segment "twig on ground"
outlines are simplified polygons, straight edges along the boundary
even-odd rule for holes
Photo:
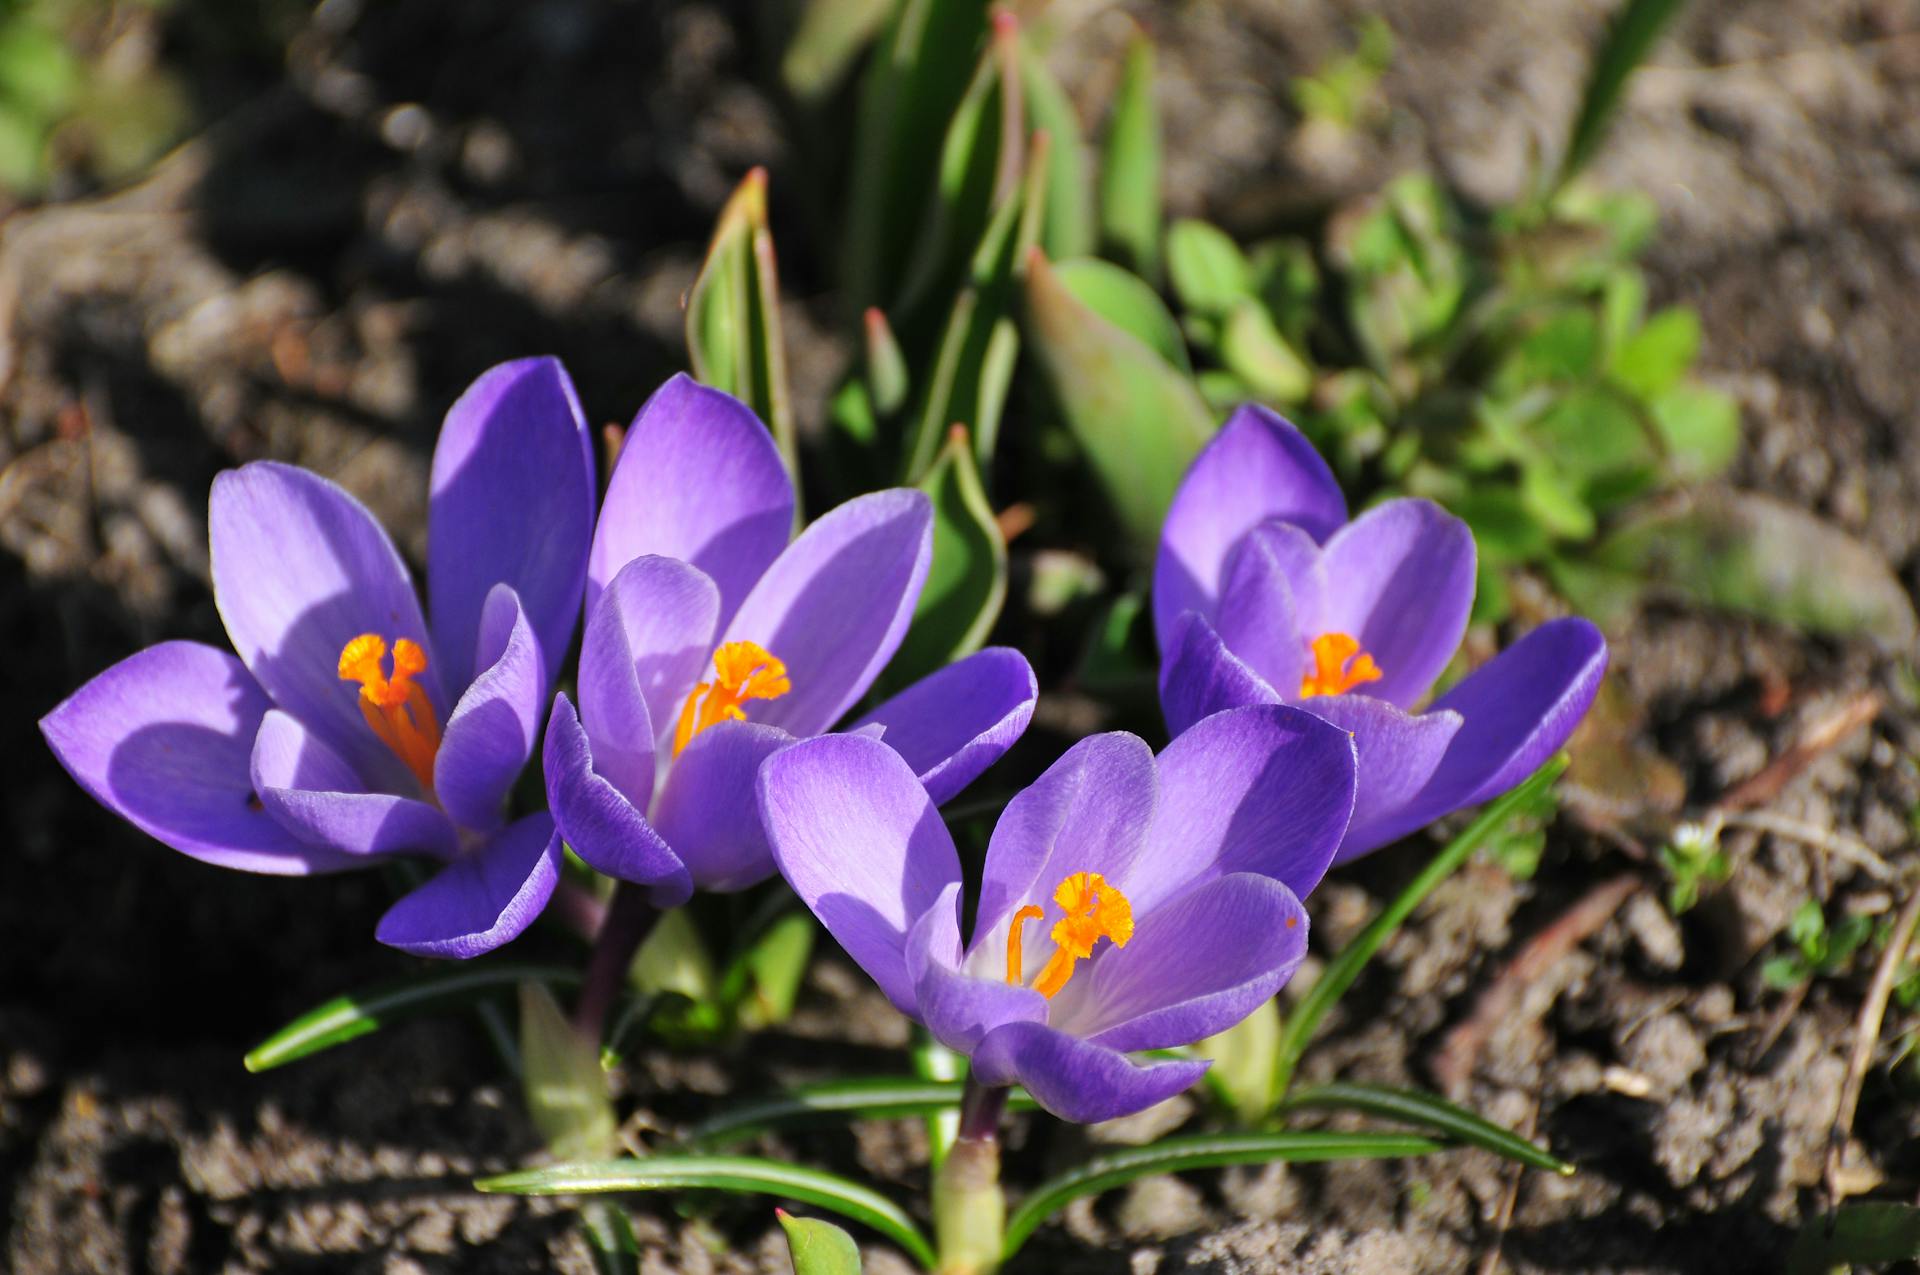
[[[1557,962],[1601,928],[1642,884],[1639,875],[1628,873],[1611,878],[1587,892],[1552,923],[1531,938],[1481,994],[1468,1018],[1449,1031],[1432,1058],[1431,1069],[1443,1092],[1456,1099],[1465,1092],[1482,1048],[1495,1029],[1510,1017],[1528,985],[1543,976]]]
[[[1829,1136],[1824,1176],[1830,1211],[1839,1207],[1845,1195],[1842,1180],[1844,1149],[1851,1132],[1862,1088],[1876,1049],[1887,1005],[1914,931],[1920,920],[1920,884],[1915,884],[1895,923],[1858,1014],[1850,1062]]]
[[[1494,1232],[1490,1246],[1479,1267],[1479,1275],[1496,1275],[1500,1268],[1505,1237],[1510,1227],[1525,1166],[1518,1164],[1506,1165],[1507,1183],[1493,1221]],[[1531,1106],[1527,1117],[1518,1130],[1522,1137],[1530,1140],[1535,1136],[1539,1107],[1536,1100]]]
[[[1788,784],[1822,755],[1837,745],[1856,729],[1873,721],[1884,707],[1884,697],[1875,689],[1855,695],[1832,714],[1811,726],[1794,744],[1755,774],[1722,795],[1708,813],[1723,816],[1765,805],[1775,800]]]
[[[1752,811],[1721,816],[1720,823],[1726,827],[1743,827],[1801,842],[1849,862],[1877,880],[1887,883],[1895,878],[1895,870],[1864,841],[1848,834],[1768,811]]]

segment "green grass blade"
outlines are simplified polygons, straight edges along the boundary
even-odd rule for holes
[[[924,1266],[931,1267],[935,1259],[931,1246],[905,1211],[889,1199],[854,1181],[813,1169],[752,1157],[672,1155],[647,1158],[572,1163],[496,1176],[478,1181],[475,1189],[488,1193],[546,1196],[698,1189],[776,1196],[828,1210],[873,1229],[901,1247]]]
[[[1008,1218],[1002,1257],[1010,1259],[1039,1225],[1075,1199],[1103,1192],[1142,1177],[1187,1170],[1276,1161],[1303,1162],[1365,1158],[1388,1158],[1421,1155],[1444,1149],[1447,1144],[1420,1135],[1318,1131],[1290,1131],[1274,1133],[1233,1133],[1176,1138],[1097,1156],[1036,1188]]]
[[[579,984],[580,970],[565,967],[516,964],[482,964],[464,967],[452,973],[435,973],[340,996],[301,1015],[250,1051],[243,1060],[249,1072],[260,1072],[289,1063],[400,1021],[465,1006],[489,996],[514,994],[519,983],[526,981],[569,987]]]
[[[1426,897],[1504,825],[1511,812],[1526,805],[1565,770],[1569,757],[1563,752],[1550,759],[1522,784],[1487,805],[1474,821],[1426,865],[1408,886],[1334,959],[1288,1015],[1282,1029],[1273,1093],[1284,1097],[1302,1052],[1321,1022],[1372,957]]]
[[[696,1125],[683,1139],[688,1145],[710,1150],[736,1144],[770,1130],[800,1124],[834,1123],[862,1119],[886,1119],[922,1116],[957,1107],[964,1087],[960,1081],[927,1081],[905,1078],[861,1078],[803,1087],[731,1107]],[[1023,1092],[1016,1089],[1009,1107],[1014,1110],[1031,1109],[1033,1105]]]
[[[1549,192],[1558,192],[1591,161],[1621,100],[1630,74],[1642,63],[1685,0],[1625,0],[1596,55],[1562,160]]]
[[[1548,1150],[1439,1096],[1414,1090],[1352,1083],[1334,1083],[1308,1087],[1287,1098],[1280,1109],[1288,1112],[1301,1109],[1344,1109],[1410,1124],[1463,1144],[1477,1146],[1529,1166],[1567,1176],[1574,1174],[1574,1166],[1553,1156]]]

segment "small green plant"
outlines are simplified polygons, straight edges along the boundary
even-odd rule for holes
[[[1378,90],[1381,79],[1391,61],[1394,48],[1392,30],[1379,15],[1368,15],[1360,24],[1354,50],[1333,58],[1315,74],[1296,77],[1289,87],[1295,105],[1304,117],[1351,129],[1378,117],[1384,109]]]
[[[1685,823],[1677,826],[1667,843],[1661,847],[1658,855],[1660,863],[1670,878],[1666,898],[1668,909],[1676,915],[1691,909],[1698,901],[1704,887],[1723,883],[1731,876],[1732,866],[1730,858],[1720,846],[1718,823]]]
[[[1829,926],[1821,902],[1811,898],[1802,902],[1791,918],[1785,935],[1789,950],[1766,961],[1761,970],[1762,979],[1774,988],[1787,989],[1819,977],[1832,977],[1849,969],[1856,953],[1875,936],[1873,918],[1858,914],[1845,916],[1837,925]],[[1920,983],[1912,991],[1920,994]]]

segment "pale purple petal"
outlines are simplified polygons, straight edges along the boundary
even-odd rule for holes
[[[916,922],[908,936],[906,954],[909,975],[913,984],[918,1018],[942,1045],[969,1054],[986,1032],[1005,1023],[1017,1021],[1046,1022],[1049,1002],[1039,993],[996,977],[974,977],[960,971],[961,949],[959,927],[961,884],[956,881],[948,885],[937,902]]]
[[[454,827],[440,810],[419,799],[366,791],[349,765],[289,714],[274,709],[265,715],[255,739],[251,760],[251,781],[266,812],[290,833],[308,845],[362,857],[406,853],[452,858],[458,845]]]
[[[1281,880],[1302,898],[1315,887],[1332,861],[1353,812],[1355,795],[1354,747],[1348,733],[1297,707],[1278,705],[1241,708],[1209,717],[1175,739],[1159,756],[1160,803],[1142,854],[1120,883],[1139,915],[1205,881],[1228,873],[1249,872]]]
[[[451,407],[441,429],[432,461],[428,557],[429,602],[444,686],[456,697],[488,662],[478,650],[477,638],[490,589],[504,583],[516,591],[545,658],[544,673],[553,676],[570,643],[579,616],[594,522],[595,487],[593,445],[575,390],[558,360],[542,356],[502,364],[482,374]]]
[[[774,858],[790,886],[902,1013],[914,1014],[914,990],[904,953],[908,931],[950,884],[961,880],[959,859],[951,837],[926,791],[905,761],[882,742],[860,735],[830,735],[801,742],[774,755],[763,765],[758,778],[759,805]]]
[[[981,893],[968,964],[975,973],[1003,972],[1010,918],[1018,908],[1031,904],[1046,908],[1054,920],[1059,913],[1051,898],[1063,879],[1078,872],[1099,873],[1118,886],[1141,849],[1156,804],[1157,788],[1152,750],[1137,736],[1115,731],[1081,739],[1032,784],[1009,801],[993,831],[985,861]],[[1047,942],[1026,942],[1024,982],[1035,976],[1051,950]],[[1050,920],[1031,924],[1029,932],[1043,934]]]
[[[1163,652],[1168,649],[1179,616],[1192,609],[1213,619],[1226,560],[1233,546],[1249,529],[1272,518],[1298,525],[1318,542],[1333,533],[1346,519],[1345,500],[1325,460],[1293,425],[1263,406],[1247,405],[1237,410],[1194,461],[1176,493],[1164,526],[1154,573],[1153,608],[1156,636]]]
[[[101,672],[40,720],[40,728],[61,764],[95,800],[163,843],[204,863],[258,873],[297,875],[366,866],[355,856],[308,846],[281,828],[257,803],[250,775],[250,758],[260,723],[273,704],[239,661],[226,652],[198,643],[174,641],[147,648]]]
[[[687,561],[708,575],[720,590],[720,624],[733,615],[762,574],[789,542],[794,519],[794,490],[768,430],[745,404],[722,392],[699,385],[683,373],[666,382],[644,405],[627,435],[609,483],[593,545],[590,567],[589,603],[627,562],[651,554]]]
[[[1016,1022],[999,1026],[984,1036],[972,1055],[972,1076],[987,1086],[1022,1084],[1039,1105],[1061,1119],[1079,1123],[1095,1123],[1137,1113],[1187,1089],[1207,1071],[1208,1062],[1182,1060],[1137,1064],[1123,1053],[1038,1023]]]
[[[726,641],[751,640],[785,663],[792,689],[779,699],[751,704],[749,716],[803,738],[829,730],[864,693],[897,649],[908,627],[931,560],[932,505],[923,492],[899,488],[870,493],[845,503],[817,520],[769,567],[726,629]]]
[[[1189,613],[1176,628],[1171,646],[1161,660],[1160,699],[1170,735],[1177,737],[1203,719],[1221,711],[1251,705],[1280,703],[1281,696],[1247,665],[1230,652],[1206,619],[1197,613]]]
[[[579,665],[580,713],[594,748],[595,769],[641,809],[650,804],[655,782],[658,749],[668,747],[684,702],[697,683],[709,679],[720,601],[716,585],[697,569],[674,559],[647,555],[628,564],[615,575],[591,613],[583,641]]]
[[[492,951],[524,932],[541,913],[557,884],[562,859],[560,839],[550,816],[543,812],[519,819],[400,899],[382,917],[375,935],[380,941],[419,956],[466,959]]]
[[[1307,951],[1308,917],[1298,898],[1281,881],[1242,872],[1218,878],[1137,919],[1134,936],[1124,949],[1105,944],[1054,999],[1051,1021],[1058,1027],[1120,1051],[1166,1048],[1191,1044],[1233,1026],[1271,997],[1290,978]]]
[[[1334,863],[1350,860],[1361,852],[1353,847],[1379,844],[1373,840],[1379,828],[1391,827],[1431,779],[1459,729],[1462,721],[1458,713],[1438,709],[1414,716],[1393,705],[1360,693],[1310,699],[1301,706],[1353,735],[1356,750],[1358,779],[1354,813]]]
[[[489,595],[480,619],[479,672],[458,702],[446,724],[434,764],[435,790],[443,808],[456,823],[469,829],[489,830],[500,825],[502,804],[533,752],[546,702],[547,668],[540,641],[514,589],[501,583]]]
[[[1345,633],[1357,639],[1382,670],[1381,679],[1364,685],[1364,694],[1404,707],[1412,707],[1450,662],[1464,635],[1475,592],[1476,556],[1473,538],[1465,523],[1429,501],[1399,498],[1369,510],[1335,534],[1324,547],[1322,565],[1328,584],[1320,631]],[[1229,646],[1240,649],[1223,628]]]
[[[1319,547],[1301,528],[1285,523],[1264,523],[1248,532],[1232,550],[1225,572],[1214,627],[1225,646],[1280,693],[1294,699],[1310,666],[1310,642],[1324,627],[1321,619],[1329,589]],[[1178,624],[1172,637],[1177,647],[1180,639]]]
[[[543,747],[543,770],[549,804],[563,840],[586,864],[605,875],[649,887],[649,898],[657,908],[680,906],[691,896],[693,885],[687,869],[638,808],[595,770],[593,751],[575,708],[564,693],[556,696]]]
[[[1565,742],[1592,703],[1607,665],[1607,643],[1597,628],[1582,618],[1561,618],[1541,625],[1437,700],[1429,712],[1448,710],[1459,714],[1463,722],[1430,782],[1397,818],[1377,822],[1363,841],[1351,841],[1341,849],[1343,859],[1357,856],[1415,830],[1452,811],[1491,799],[1520,783]]]
[[[415,784],[406,768],[366,725],[358,705],[359,687],[338,677],[339,658],[348,641],[367,632],[380,635],[391,647],[398,638],[412,639],[430,654],[429,668],[419,680],[440,714],[446,707],[425,624],[405,566],[390,539],[368,511],[344,490],[308,471],[271,462],[256,462],[214,478],[209,521],[212,578],[216,602],[235,649],[265,691],[354,766],[369,787],[411,792]]]
[[[652,824],[686,866],[697,888],[717,892],[739,891],[766,879],[776,872],[759,813],[754,781],[764,760],[795,741],[785,731],[750,721],[723,721],[697,734],[672,764],[653,810]]]
[[[1010,648],[986,648],[917,681],[864,716],[848,730],[883,727],[882,738],[915,769],[937,805],[949,800],[1003,755],[1028,727],[1037,698],[1037,681],[1026,658]]]

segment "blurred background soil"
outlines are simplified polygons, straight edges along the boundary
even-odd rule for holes
[[[318,1000],[410,967],[370,939],[386,890],[374,875],[287,881],[219,872],[162,849],[91,804],[46,753],[33,722],[88,675],[162,637],[223,641],[207,585],[204,499],[219,469],[266,456],[314,467],[361,495],[420,560],[426,465],[440,413],[475,374],[506,357],[549,351],[567,362],[594,423],[623,421],[682,358],[679,306],[720,203],[749,165],[769,165],[799,403],[814,414],[850,355],[827,297],[831,213],[799,196],[817,154],[785,133],[748,6],[573,0],[326,0],[315,8],[226,2],[119,11],[110,32],[179,68],[204,128],[135,183],[104,194],[76,181],[0,220],[0,615],[8,705],[0,889],[0,1171],[14,1272],[590,1270],[563,1210],[470,1193],[469,1179],[536,1154],[513,1088],[477,1031],[456,1020],[395,1029],[265,1077],[241,1070],[245,1048]],[[1732,881],[1676,922],[1628,827],[1706,806],[1868,694],[1883,704],[1766,805],[1860,839],[1898,868],[1908,859],[1920,727],[1883,652],[1687,610],[1654,609],[1616,638],[1610,687],[1539,874],[1523,884],[1484,864],[1451,881],[1392,944],[1307,1063],[1307,1074],[1442,1086],[1580,1164],[1564,1181],[1466,1151],[1385,1166],[1242,1170],[1151,1181],[1076,1208],[1028,1249],[1017,1269],[1386,1273],[1508,1269],[1527,1273],[1770,1271],[1814,1210],[1859,988],[1822,982],[1803,997],[1765,987],[1754,960],[1808,894],[1834,888],[1868,911],[1893,901],[1850,860],[1770,835],[1731,833]],[[1640,77],[1593,177],[1651,194],[1664,218],[1650,263],[1656,297],[1700,308],[1706,374],[1742,402],[1747,437],[1732,483],[1808,509],[1870,543],[1912,592],[1920,580],[1920,373],[1920,4],[1878,0],[1711,1],[1694,5]],[[1607,4],[1186,0],[1134,7],[1160,41],[1170,209],[1252,233],[1299,222],[1421,165],[1488,203],[1517,193],[1533,150],[1562,134]],[[721,1096],[821,1074],[902,1072],[905,1024],[836,956],[816,962],[797,1018],[751,1051],[642,1055],[632,1078],[644,1122],[674,1123]],[[769,1206],[634,1201],[648,1271],[785,1270]],[[1383,13],[1398,37],[1380,130],[1331,137],[1293,117],[1285,84],[1337,54],[1368,12]],[[879,1125],[768,1144],[918,1195],[925,1148],[911,1125]],[[1339,875],[1312,900],[1322,949],[1352,933],[1428,851],[1418,839]],[[1915,1107],[1870,1080],[1846,1164],[1863,1181],[1915,1178]],[[1086,11],[1059,53],[1090,124],[1115,77],[1126,20]],[[1013,1133],[1015,1184],[1085,1155],[1086,1139],[1142,1135],[1025,1121]],[[1536,962],[1475,1049],[1452,1034],[1520,956]],[[1044,765],[1085,715],[1059,699],[1008,767]],[[873,1270],[905,1269],[876,1246]]]

